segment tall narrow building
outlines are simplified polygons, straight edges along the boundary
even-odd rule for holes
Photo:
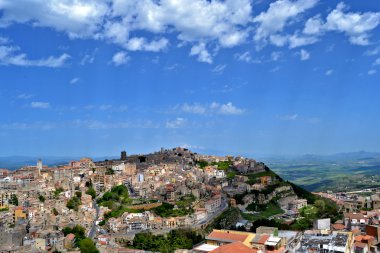
[[[121,155],[120,160],[124,160],[123,161],[127,159],[127,155],[126,151],[121,151]]]
[[[41,174],[42,166],[43,168],[42,161],[40,158],[37,162],[37,167],[39,176]]]

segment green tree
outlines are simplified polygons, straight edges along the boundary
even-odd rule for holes
[[[17,196],[14,194],[13,194],[10,200],[10,204],[17,206],[19,205],[19,202]]]
[[[76,196],[75,196],[69,200],[68,201],[66,205],[67,208],[72,209],[76,211],[78,211],[79,205],[81,205],[81,200]]]
[[[315,201],[314,205],[317,209],[318,207],[318,209],[320,213],[324,213],[326,204],[325,203],[323,200],[319,199]]]
[[[94,188],[93,187],[89,187],[87,191],[86,190],[86,194],[93,196],[92,197],[92,199],[95,199],[96,196],[96,192]]]
[[[87,238],[84,239],[79,242],[79,246],[81,253],[99,253],[99,251],[96,247],[94,243],[91,239]]]
[[[62,193],[64,190],[63,188],[59,187],[58,189],[57,187],[53,193],[56,200],[61,192]]]
[[[82,194],[82,192],[78,191],[76,191],[75,194],[78,198],[81,198]]]
[[[40,202],[45,202],[45,197],[41,195],[38,196]]]
[[[107,175],[113,175],[114,174],[114,170],[110,168],[107,168],[106,172],[104,173]]]

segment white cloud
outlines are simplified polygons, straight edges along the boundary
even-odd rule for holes
[[[53,68],[62,67],[70,57],[69,55],[65,53],[58,57],[53,56],[49,56],[48,58],[39,59],[31,60],[33,59],[28,59],[27,55],[23,53],[19,53],[19,48],[11,46],[0,46],[0,65],[4,65],[8,66],[9,65],[20,66],[33,67],[31,66],[38,67],[49,67]]]
[[[9,39],[5,37],[0,36],[0,45],[3,44],[8,44],[9,43]]]
[[[84,55],[80,62],[80,66],[81,65],[91,64],[94,63],[95,59],[95,56],[98,51],[98,48],[95,49],[90,53]]]
[[[220,65],[215,66],[211,71],[215,73],[219,74],[223,73],[227,66],[228,65],[222,64],[218,64]]]
[[[296,1],[282,0],[278,0],[278,1],[271,3],[269,8],[266,12],[262,12],[252,20],[255,22],[259,24],[259,25],[254,36],[254,40],[265,44],[268,42],[268,38],[271,38],[271,43],[276,44],[281,44],[280,38],[272,37],[284,29],[290,19],[295,17],[309,9],[313,7],[317,4],[318,0],[300,0]]]
[[[345,12],[349,8],[342,2],[340,2],[335,9],[330,12],[326,18],[326,22],[323,22],[320,15],[310,18],[306,23],[303,32],[305,34],[319,36],[326,31],[332,31],[343,32],[349,37],[349,41],[353,44],[360,45],[366,45],[370,44],[369,39],[371,35],[370,32],[377,27],[380,23],[380,12],[366,12],[362,13],[356,12]]]
[[[45,109],[50,108],[50,103],[46,102],[31,102],[30,106],[33,108]]]
[[[300,116],[296,113],[294,114],[286,115],[278,116],[278,119],[285,121],[293,121],[298,119],[299,117]]]
[[[215,102],[210,103],[212,104],[197,104],[199,103],[189,104],[185,103],[185,104],[177,106],[174,107],[174,111],[178,111],[178,110],[183,113],[197,114],[202,115],[211,115],[215,114],[228,115],[239,115],[244,113],[246,111],[243,109],[239,108],[235,106],[230,102],[223,104]]]
[[[324,26],[322,19],[321,21],[321,19],[320,15],[317,15],[313,17],[309,19],[308,19],[303,30],[303,33],[309,35],[319,35],[323,33],[324,31],[323,25]]]
[[[377,73],[377,70],[373,69],[372,69],[368,71],[368,75],[373,75]]]
[[[208,109],[207,107],[196,103],[194,104],[188,104],[186,103],[181,106],[180,105],[180,110],[187,113],[198,114],[206,114]]]
[[[364,53],[367,54],[365,55],[372,56],[380,54],[380,46],[377,47],[371,50],[368,50]]]
[[[280,69],[280,67],[278,66],[275,67],[269,70],[269,72],[274,73],[279,71]]]
[[[171,121],[167,121],[166,124],[166,128],[181,128],[185,126],[187,122],[187,120],[183,118],[178,117],[178,118],[175,119]]]
[[[207,63],[211,64],[213,62],[212,57],[208,51],[207,51],[205,43],[200,43],[196,45],[195,45],[191,48],[190,55],[194,56],[198,56],[198,61]]]
[[[13,23],[28,23],[34,26],[51,27],[59,31],[65,31],[71,38],[84,37],[94,37],[98,31],[104,17],[108,11],[108,9],[106,1],[98,0],[91,1],[79,0],[57,0],[53,1],[37,0],[20,0],[16,1],[10,0],[2,0],[0,3],[0,8],[2,11],[2,15],[0,19],[0,24],[3,26],[9,25]]]
[[[57,126],[56,124],[51,122],[46,122],[38,121],[36,122],[27,122],[29,123],[21,122],[16,122],[6,123],[0,124],[0,129],[21,130],[37,129],[38,130],[50,130],[56,128]]]
[[[212,110],[219,114],[230,115],[239,115],[244,113],[244,110],[236,107],[230,102],[229,102],[225,104],[221,104],[214,102],[210,105],[211,110]]]
[[[349,38],[351,43],[359,45],[368,45],[369,43],[368,39],[370,35],[367,33],[377,27],[380,23],[380,12],[375,13],[375,12],[355,13],[351,12],[349,13],[343,13],[347,6],[342,2],[337,5],[337,6],[327,17],[327,21],[325,25],[327,30],[338,31],[346,33]]]
[[[132,34],[141,34],[140,32],[147,32],[159,36],[175,33],[180,42],[189,42],[193,44],[204,43],[208,45],[212,44],[216,47],[233,47],[245,42],[250,30],[249,25],[251,20],[252,8],[251,0],[227,0],[223,1],[191,0],[174,1],[164,0],[95,0],[91,1],[81,0],[56,0],[47,2],[43,0],[20,0],[16,2],[12,0],[0,0],[0,7],[2,14],[0,21],[0,26],[6,26],[16,23],[30,24],[34,26],[49,27],[66,33],[71,38],[90,38],[104,40],[117,44],[128,50],[140,50],[157,52],[166,49],[169,43],[166,38],[150,41],[142,37],[131,37]]]
[[[169,42],[166,38],[162,38],[158,40],[154,40],[150,42],[147,42],[145,38],[141,37],[134,37],[129,40],[124,46],[127,50],[134,51],[147,51],[158,52],[163,50],[167,48]]]
[[[240,61],[244,61],[248,63],[251,62],[252,58],[249,51],[247,51],[241,54],[235,54],[235,58],[239,60]]]
[[[332,75],[334,71],[333,69],[330,69],[326,71],[325,74],[327,76]]]
[[[74,77],[76,78],[71,79],[69,83],[71,84],[75,84],[81,79],[78,77]]]
[[[29,99],[35,96],[33,94],[29,94],[23,93],[21,94],[20,94],[16,97],[19,99]]]
[[[130,59],[130,58],[127,54],[126,52],[120,51],[121,52],[117,52],[112,58],[112,61],[115,66],[119,66],[127,63]]]
[[[281,57],[282,53],[277,51],[275,51],[271,53],[271,60],[274,61],[278,61]]]
[[[317,37],[309,36],[304,36],[296,33],[288,37],[289,44],[289,48],[294,48],[308,45],[316,43],[318,40],[318,38]]]
[[[373,64],[375,66],[380,65],[380,58],[377,58]]]
[[[304,61],[309,59],[310,57],[310,53],[307,51],[303,49],[301,49],[299,53],[298,53],[300,57],[301,60]]]

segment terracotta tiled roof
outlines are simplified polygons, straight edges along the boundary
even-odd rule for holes
[[[359,236],[355,236],[355,241],[360,242],[367,241],[369,242],[375,239],[373,236],[367,235],[357,235]]]
[[[341,230],[345,229],[345,226],[342,224],[334,224],[332,225],[333,229],[337,230]]]
[[[355,247],[364,248],[368,245],[367,244],[359,242],[355,242]]]
[[[223,245],[209,252],[210,253],[250,253],[255,253],[258,251],[250,248],[239,241],[236,242],[232,243]]]
[[[220,240],[229,242],[233,242],[237,241],[244,242],[248,236],[249,235],[231,233],[219,231],[213,231],[213,232],[209,234],[206,238],[206,239],[213,240]]]
[[[66,238],[71,241],[75,238],[75,235],[71,233],[67,235]]]
[[[263,244],[267,241],[270,236],[271,235],[262,235],[258,241],[259,244]]]

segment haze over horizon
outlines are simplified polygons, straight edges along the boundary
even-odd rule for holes
[[[132,0],[86,1],[59,0],[46,4],[45,0],[20,1],[0,0],[0,141],[0,156],[22,155],[35,156],[118,156],[122,149],[130,154],[151,152],[166,147],[184,146],[198,151],[238,154],[330,154],[362,150],[380,151],[379,85],[380,49],[380,6],[377,0],[360,1],[284,0],[272,1],[252,0],[237,0],[215,1],[195,0],[172,1]]]

